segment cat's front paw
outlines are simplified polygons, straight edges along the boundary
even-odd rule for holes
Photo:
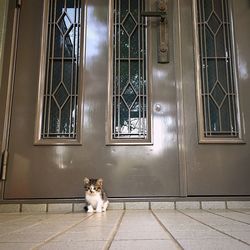
[[[87,212],[90,213],[94,212],[93,207],[92,206],[88,206]]]
[[[97,208],[96,211],[97,212],[99,213],[102,212],[102,208]]]

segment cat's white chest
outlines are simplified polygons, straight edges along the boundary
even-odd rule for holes
[[[102,204],[103,202],[100,194],[98,193],[94,194],[90,194],[92,195],[86,194],[86,198],[85,196],[87,202],[95,209],[96,209],[98,204]]]

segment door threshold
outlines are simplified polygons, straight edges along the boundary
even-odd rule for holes
[[[110,198],[109,210],[140,210],[163,209],[250,209],[250,196],[222,196],[220,197],[187,197],[183,198],[179,197],[149,198]],[[4,200],[0,201],[0,213],[32,213],[36,212],[47,213],[61,213],[82,212],[84,211],[85,201],[84,199],[29,199],[25,200]]]

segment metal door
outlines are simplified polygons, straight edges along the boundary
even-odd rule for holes
[[[4,199],[59,198],[78,198],[83,197],[83,180],[84,176],[93,177],[103,177],[104,185],[109,197],[153,197],[180,196],[180,177],[178,149],[177,99],[176,80],[175,72],[176,66],[177,27],[177,1],[169,0],[168,5],[169,59],[169,63],[158,63],[157,52],[157,37],[159,17],[146,18],[148,59],[146,71],[149,76],[151,87],[149,98],[149,121],[152,125],[149,132],[151,136],[149,141],[144,144],[133,142],[129,143],[107,143],[106,133],[107,123],[110,118],[108,114],[109,105],[108,101],[110,72],[110,51],[113,47],[110,37],[110,14],[112,1],[102,1],[96,0],[86,1],[82,10],[84,39],[84,46],[81,45],[84,52],[84,62],[81,72],[83,77],[80,82],[83,88],[81,100],[83,104],[80,143],[76,145],[67,144],[63,145],[35,145],[34,140],[36,121],[41,54],[43,26],[44,0],[24,0],[21,5],[17,48],[15,74],[9,143],[9,152],[4,193]],[[145,11],[150,10],[156,11],[156,5],[154,1],[146,1]]]

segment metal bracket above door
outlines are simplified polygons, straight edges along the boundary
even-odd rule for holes
[[[141,12],[141,16],[146,17],[160,17],[158,32],[158,42],[157,47],[158,59],[158,63],[169,63],[169,43],[168,28],[167,9],[167,1],[169,0],[159,0],[157,3],[157,11],[145,11]]]

